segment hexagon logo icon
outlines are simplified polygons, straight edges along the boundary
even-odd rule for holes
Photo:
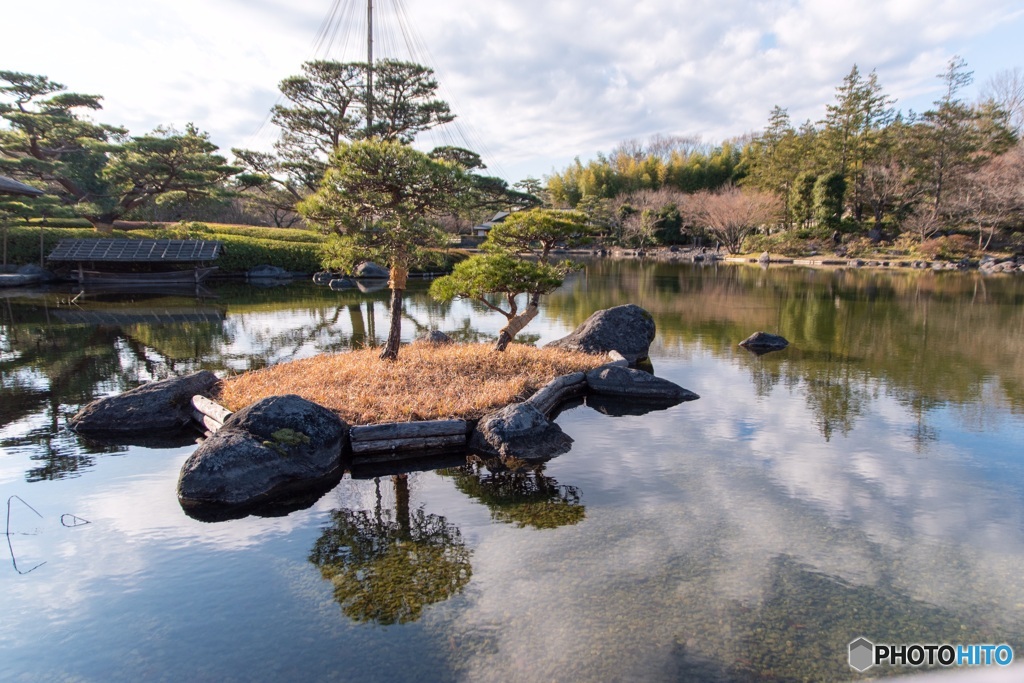
[[[849,665],[859,672],[863,672],[873,666],[874,662],[874,645],[865,638],[860,637],[849,643]]]

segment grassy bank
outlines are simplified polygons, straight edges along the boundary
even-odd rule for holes
[[[347,423],[358,424],[456,418],[474,419],[514,401],[523,400],[555,377],[572,372],[591,369],[608,361],[605,357],[552,349],[541,349],[513,343],[504,353],[495,352],[492,345],[479,344],[439,346],[423,343],[414,343],[403,347],[398,360],[390,364],[377,359],[379,349],[370,349],[315,357],[281,364],[228,379],[223,383],[217,400],[230,409],[237,410],[265,397],[283,394],[297,394],[337,412]]]
[[[189,222],[170,224],[155,224],[118,222],[112,232],[108,234],[98,232],[91,227],[80,227],[80,219],[63,219],[54,225],[35,223],[21,223],[8,226],[6,233],[6,263],[14,265],[39,264],[41,250],[44,257],[51,253],[61,239],[92,239],[109,238],[136,239],[187,239],[221,241],[225,248],[216,263],[222,273],[244,273],[259,265],[273,265],[293,272],[312,273],[321,270],[322,253],[321,248],[326,238],[318,232],[311,230]],[[448,272],[459,261],[467,257],[466,251],[447,250],[439,265],[431,266],[427,270]]]
[[[267,264],[275,265],[291,271],[312,273],[320,269],[320,246],[324,238],[314,231],[243,226],[227,226],[191,223],[164,226],[115,230],[108,234],[101,233],[90,227],[65,227],[19,224],[7,228],[6,252],[8,265],[39,264],[41,250],[44,257],[51,253],[61,239],[91,239],[112,238],[135,239],[193,239],[221,241],[224,245],[224,252],[216,264],[224,273],[244,272],[258,265]]]

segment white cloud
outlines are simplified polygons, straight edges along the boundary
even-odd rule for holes
[[[762,127],[773,105],[789,108],[794,121],[819,118],[835,87],[855,62],[865,71],[877,69],[883,86],[905,106],[926,107],[936,88],[935,76],[953,53],[962,53],[982,81],[998,69],[1019,65],[1018,49],[1007,27],[1024,24],[1020,4],[1011,0],[946,1],[878,0],[844,4],[814,0],[750,0],[740,3],[607,0],[597,5],[579,0],[550,3],[493,0],[485,5],[467,0],[449,0],[443,3],[407,3],[412,28],[430,55],[415,55],[434,66],[470,135],[469,145],[481,148],[493,168],[514,179],[563,167],[576,154],[586,159],[624,139],[660,133],[697,134],[713,142]],[[197,123],[221,146],[269,146],[274,134],[261,126],[277,96],[276,83],[313,55],[316,32],[331,3],[324,1],[157,0],[133,5],[106,0],[74,4],[52,0],[6,7],[4,22],[24,29],[7,32],[0,48],[0,68],[47,74],[72,89],[105,95],[104,120],[142,132],[160,124]],[[378,3],[381,46],[401,44],[384,0]],[[348,52],[330,57],[361,59],[361,37],[342,33],[335,45],[347,38]],[[45,19],[46,41],[32,27]]]

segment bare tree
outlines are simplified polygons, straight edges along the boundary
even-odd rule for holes
[[[703,141],[699,135],[664,135],[659,133],[652,136],[647,142],[647,154],[659,158],[663,161],[667,162],[671,159],[673,154],[678,154],[685,159],[695,153],[709,155],[713,150],[713,146]]]
[[[930,207],[917,207],[914,212],[903,221],[901,225],[904,231],[914,235],[922,242],[930,238],[936,234],[941,227],[940,219]]]
[[[1019,67],[998,72],[988,80],[981,90],[981,102],[992,102],[1007,115],[1009,124],[1015,135],[1019,138],[1024,132],[1024,71]]]
[[[894,157],[888,159],[873,161],[864,165],[863,176],[864,199],[871,208],[876,227],[880,226],[887,210],[901,213],[900,209],[906,206],[913,199],[912,176],[912,169]]]
[[[1024,143],[1018,143],[1013,149],[989,161],[980,169],[969,175],[957,202],[963,216],[979,227],[978,248],[987,250],[997,231],[1002,227],[1008,226],[1015,217],[1019,223],[1024,212]]]
[[[657,241],[659,231],[666,227],[664,223],[666,211],[674,208],[681,217],[683,204],[688,200],[688,195],[676,190],[664,187],[657,190],[640,190],[620,197],[615,200],[615,213],[621,216],[621,228],[620,241],[642,249],[649,244]]]
[[[699,227],[704,227],[731,253],[737,253],[740,249],[744,238],[760,226],[772,226],[778,222],[782,214],[782,204],[778,197],[773,194],[761,191],[745,191],[731,186],[712,192],[704,190],[692,195],[683,209],[689,221]]]

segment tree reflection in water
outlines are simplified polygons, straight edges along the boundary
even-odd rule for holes
[[[382,625],[401,624],[417,620],[425,606],[445,600],[462,590],[471,578],[470,552],[459,529],[442,516],[426,514],[422,508],[410,511],[407,475],[395,475],[393,479],[396,501],[395,512],[383,508],[377,479],[377,503],[373,511],[341,509],[332,512],[330,525],[325,528],[308,559],[319,568],[322,576],[333,583],[335,600],[340,604],[345,615],[357,622],[375,622]]]
[[[544,463],[523,464],[518,467],[506,467],[498,463],[486,463],[474,462],[461,467],[443,470],[440,474],[453,478],[457,489],[487,506],[494,520],[515,525],[520,528],[529,526],[539,529],[549,529],[576,524],[585,518],[585,507],[581,503],[580,490],[574,486],[560,485],[554,478],[544,475]]]

